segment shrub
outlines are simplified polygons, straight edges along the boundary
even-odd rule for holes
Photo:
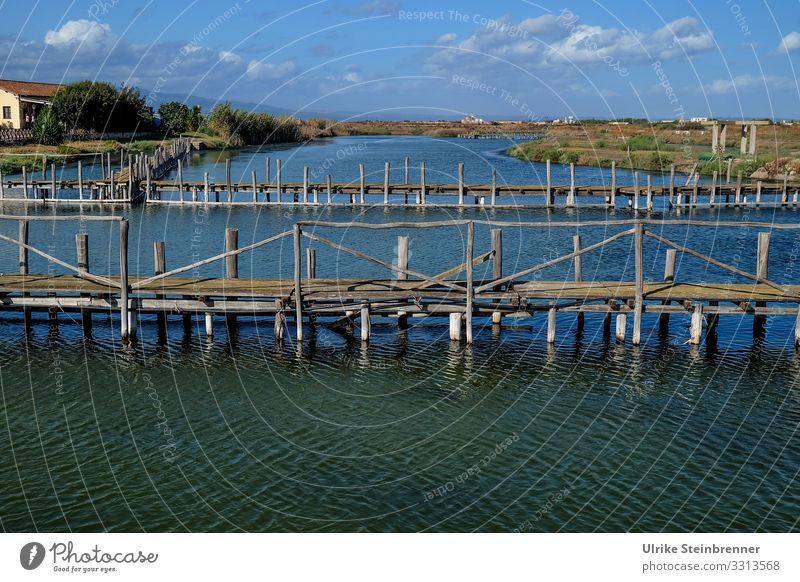
[[[187,131],[189,118],[191,111],[188,106],[183,103],[175,101],[169,101],[161,104],[158,109],[158,114],[161,121],[161,127],[165,134],[172,135],[178,135]]]
[[[49,107],[40,112],[36,119],[33,129],[34,138],[38,143],[46,145],[58,145],[63,139],[63,128],[56,115]]]
[[[61,87],[53,97],[51,109],[62,126],[70,130],[76,129],[101,132],[130,131],[152,127],[153,121],[153,111],[145,102],[138,89],[130,87],[118,89],[109,83],[101,82],[82,81]]]
[[[663,144],[652,135],[640,135],[629,138],[621,144],[620,149],[624,151],[651,150],[658,150]]]

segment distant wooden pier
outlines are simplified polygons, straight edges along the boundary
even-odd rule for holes
[[[170,268],[164,241],[153,241],[155,273],[130,273],[128,259],[128,220],[116,217],[0,215],[0,220],[18,222],[19,238],[0,235],[0,241],[19,248],[20,273],[0,275],[0,310],[22,312],[25,327],[34,325],[33,312],[46,312],[48,325],[57,325],[60,312],[80,313],[84,329],[91,334],[93,313],[111,314],[119,318],[120,335],[125,341],[138,335],[139,314],[157,314],[159,335],[166,334],[169,317],[181,317],[186,333],[191,333],[194,317],[202,318],[206,335],[213,338],[215,325],[235,326],[237,316],[271,318],[276,339],[292,338],[298,343],[319,324],[358,335],[363,342],[370,341],[371,323],[375,317],[392,318],[402,330],[416,318],[445,318],[451,340],[474,342],[476,317],[486,325],[499,326],[505,318],[538,318],[543,314],[549,344],[558,341],[557,314],[574,313],[580,329],[586,316],[602,317],[604,333],[611,335],[612,325],[617,341],[640,345],[643,336],[655,330],[643,330],[643,314],[657,314],[660,334],[668,328],[670,316],[687,316],[690,321],[690,344],[716,340],[719,316],[752,316],[754,338],[764,335],[767,316],[793,317],[796,344],[800,344],[800,288],[796,281],[777,282],[769,275],[770,230],[799,230],[799,224],[783,224],[641,219],[594,222],[554,222],[456,221],[384,223],[297,222],[293,228],[240,248],[237,230],[225,231],[225,252],[186,265]],[[344,228],[351,230],[433,229],[466,231],[465,252],[451,268],[430,275],[409,261],[409,235],[397,236],[396,259],[390,262],[335,242],[319,233]],[[30,220],[80,221],[110,221],[118,225],[120,249],[118,273],[98,274],[90,271],[89,241],[87,234],[76,234],[76,259],[74,263],[41,250],[29,242],[28,225]],[[584,246],[581,234],[574,235],[572,252],[507,273],[502,262],[503,228],[617,231],[600,242]],[[751,238],[758,258],[751,272],[663,237],[663,227],[685,226],[691,229],[763,229]],[[584,279],[582,256],[627,238],[635,269],[634,280],[593,281]],[[292,240],[293,276],[265,272],[251,278],[239,278],[238,256],[285,239]],[[387,270],[387,278],[330,279],[317,277],[316,248],[323,246]],[[693,257],[747,282],[710,283],[681,278],[675,270],[678,253]],[[664,276],[658,281],[645,281],[644,241],[665,248]],[[71,272],[66,275],[35,274],[28,271],[31,252]],[[574,276],[568,280],[541,280],[529,278],[536,273],[562,263],[571,263]],[[185,276],[190,272],[220,260],[226,263],[226,277],[220,278]],[[474,267],[491,260],[491,277],[477,280]],[[476,242],[475,225],[491,226],[490,240]]]

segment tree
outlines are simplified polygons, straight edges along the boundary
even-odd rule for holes
[[[192,113],[188,106],[180,102],[174,101],[170,101],[161,104],[158,109],[158,114],[161,120],[161,126],[165,133],[175,135],[185,132],[188,128],[189,119]]]
[[[100,132],[132,131],[151,127],[153,123],[153,111],[145,102],[138,89],[131,87],[123,87],[119,90],[109,83],[102,82],[82,81],[62,87],[55,93],[52,103],[52,110],[65,129],[71,130],[76,129]]]
[[[37,142],[44,145],[56,145],[61,143],[63,138],[63,131],[62,126],[54,112],[50,108],[46,108],[37,115],[33,130],[34,137]]]
[[[187,131],[198,131],[205,121],[199,104],[192,107],[191,111],[187,120]]]

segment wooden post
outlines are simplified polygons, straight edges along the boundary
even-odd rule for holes
[[[252,169],[251,174],[251,180],[253,192],[253,204],[257,204],[258,203],[258,199],[257,194],[258,193],[257,186],[257,180],[256,171]]]
[[[51,198],[55,200],[57,198],[56,185],[56,177],[55,166],[54,162],[51,166]]]
[[[673,203],[673,198],[675,194],[675,165],[671,163],[670,170],[669,197],[669,206],[671,207]]]
[[[783,177],[782,191],[781,198],[781,204],[784,205],[788,204],[788,171],[785,171]]]
[[[204,317],[205,329],[205,333],[208,339],[213,339],[214,332],[213,331],[213,313],[207,312]]]
[[[362,303],[361,308],[360,326],[361,334],[360,332],[362,342],[368,342],[370,338],[371,329],[370,312],[370,306],[368,302]]]
[[[274,333],[276,342],[280,342],[284,339],[285,325],[285,307],[284,302],[280,299],[275,299],[275,305],[276,311],[274,323]]]
[[[84,196],[83,189],[82,166],[82,161],[79,159],[77,162],[77,174],[78,180],[79,200],[83,200]],[[2,188],[0,185],[0,189]]]
[[[107,175],[109,179],[113,179],[113,173],[111,161],[111,154],[109,151],[107,154]]]
[[[276,162],[276,166],[277,180],[276,189],[277,203],[280,204],[282,203],[282,162],[279,158]]]
[[[615,336],[617,341],[621,342],[625,341],[626,334],[626,330],[627,314],[621,311],[616,315],[615,330]]]
[[[409,158],[405,156],[405,175],[404,182],[405,180],[405,185],[408,186],[409,182]],[[406,188],[406,192],[408,190],[407,186]]]
[[[726,181],[729,185],[730,184],[731,178],[732,158],[729,158],[727,161]]]
[[[208,172],[204,172],[204,190],[205,200],[206,204],[208,204],[210,200],[209,183],[209,176]]]
[[[635,243],[635,269],[636,273],[635,288],[635,302],[632,341],[633,345],[639,345],[641,341],[641,320],[643,308],[643,294],[644,290],[643,273],[643,243],[644,227],[643,223],[639,222],[635,225],[635,231],[634,235]]]
[[[157,275],[163,274],[166,270],[165,245],[165,241],[154,241],[154,274]],[[158,334],[162,337],[166,335],[167,327],[167,316],[165,310],[160,310],[157,314],[157,324]],[[156,298],[163,298],[163,294],[156,294]]]
[[[300,238],[301,233],[299,225],[295,223],[293,231],[294,267],[294,291],[296,307],[296,333],[297,343],[300,344],[303,339],[303,322],[301,276],[301,267],[302,259],[301,255]]]
[[[425,162],[423,159],[420,166],[420,204],[425,205],[426,203],[426,185],[425,166]]]
[[[757,181],[756,200],[756,208],[759,208],[761,203],[762,185],[762,181],[758,180],[760,181]]]
[[[464,166],[463,162],[459,162],[458,167],[458,204],[463,206],[464,202]]]
[[[304,166],[303,175],[303,192],[302,196],[303,204],[308,204],[309,175],[309,170],[307,166]]]
[[[76,242],[77,265],[79,269],[89,272],[88,234],[82,233],[78,233],[75,238]],[[83,330],[85,335],[91,335],[92,323],[91,310],[87,309],[81,309],[81,318]],[[88,293],[80,293],[81,298],[89,298],[92,296]]]
[[[503,277],[503,262],[502,229],[491,229],[491,249],[493,253],[492,258],[492,279],[497,280]],[[497,324],[501,323],[502,313],[498,311],[492,312],[492,323]],[[499,291],[503,286],[495,286],[493,290]]]
[[[635,170],[634,175],[634,205],[633,207],[635,211],[639,211],[639,199],[640,195],[639,182],[639,172]]]
[[[664,276],[664,283],[673,283],[675,276],[676,255],[677,251],[674,249],[667,249],[666,252]],[[665,335],[668,333],[669,325],[669,313],[661,313],[659,317],[659,330],[661,334]],[[662,303],[665,305],[669,305],[672,301],[666,300]]]
[[[691,204],[691,208],[696,208],[698,203],[698,199],[699,177],[699,173],[696,173],[694,177]]]
[[[109,182],[110,184],[109,189],[108,198],[115,199],[116,197],[115,193],[114,174],[111,167],[111,155],[109,152],[108,156],[109,172]]]
[[[551,303],[548,310],[547,340],[547,344],[551,344],[555,343],[557,327],[557,316],[556,305],[553,303]]]
[[[575,165],[572,161],[570,164],[570,187],[569,192],[566,203],[566,207],[571,207],[575,205],[575,193],[576,195],[575,186]]]
[[[709,198],[709,207],[712,208],[715,206],[715,200],[717,184],[717,180],[718,174],[716,170],[712,173],[712,183]]]
[[[390,171],[390,162],[386,160],[385,164],[384,183],[384,205],[387,205],[389,202],[389,193]]]
[[[497,187],[496,189],[497,184],[496,179],[496,168],[492,166],[492,172],[491,195],[491,205],[495,206],[496,202],[496,195]]]
[[[315,249],[309,247],[306,249],[307,265],[307,278],[310,280],[316,279],[316,256]]]
[[[554,197],[552,189],[551,161],[548,158],[546,161],[546,206],[550,207],[554,206]]]
[[[800,349],[800,305],[798,305],[798,311],[795,322],[795,347]]]
[[[582,282],[582,255],[578,255],[573,258],[574,274],[574,278],[576,283]],[[573,235],[573,249],[576,253],[581,251],[582,247],[582,240],[580,235]],[[583,329],[584,325],[584,313],[578,311],[577,316],[577,328],[579,331]]]
[[[470,221],[467,225],[468,229],[467,237],[466,260],[466,308],[465,312],[466,338],[467,343],[471,344],[473,340],[472,320],[473,310],[473,266],[474,232],[474,222]]]
[[[363,163],[359,163],[359,169],[360,179],[359,183],[360,185],[360,197],[359,201],[361,205],[365,204],[365,176],[364,167]]]
[[[238,237],[239,231],[235,228],[227,228],[225,234],[225,252],[229,253],[238,249]],[[226,278],[231,279],[238,279],[238,274],[239,254],[234,254],[226,257]],[[226,320],[229,332],[236,327],[236,314],[226,314]],[[235,301],[236,297],[230,297],[230,301]]]
[[[226,182],[228,201],[230,205],[233,201],[233,193],[231,177],[231,159],[226,159]]]
[[[129,318],[129,301],[128,296],[129,292],[128,275],[128,241],[129,223],[127,219],[122,219],[119,224],[119,249],[120,283],[121,287],[120,294],[120,313],[121,339],[126,340],[131,333]]]
[[[760,232],[758,235],[757,256],[756,275],[761,278],[765,279],[769,278],[770,232]],[[760,338],[764,336],[766,321],[766,317],[762,315],[754,315],[753,326],[753,334],[754,338]],[[765,307],[767,302],[759,301],[755,301],[755,307]]]
[[[397,266],[402,269],[408,270],[409,258],[409,236],[398,235],[397,238],[396,252],[397,256]],[[407,329],[407,313],[403,311],[399,311],[397,314],[398,320],[398,327],[402,329]],[[397,280],[407,280],[407,273],[397,272],[395,273]]]
[[[690,336],[689,345],[699,345],[702,333],[703,323],[703,303],[694,303],[693,309],[691,317]]]
[[[461,341],[462,318],[462,314],[457,312],[449,313],[449,336],[451,341]]]
[[[27,199],[29,198],[29,191],[27,175],[27,171],[25,166],[22,167],[23,190],[24,194],[24,198]]]
[[[649,173],[647,176],[646,205],[646,208],[648,212],[652,211],[653,209],[652,185],[651,180],[651,176]]]
[[[616,166],[616,162],[612,160],[611,167],[611,190],[610,203],[611,207],[615,207],[616,203],[617,185]]]
[[[327,174],[326,179],[327,201],[328,205],[332,205],[332,197],[331,176]]]
[[[179,158],[177,161],[177,175],[179,199],[182,204],[184,201],[184,194],[182,174],[182,163]]]
[[[4,199],[5,197],[4,186],[3,181],[2,168],[0,168],[0,200]],[[78,162],[79,166],[79,176],[80,174],[80,161]]]
[[[742,174],[740,170],[737,174],[737,178],[735,191],[734,204],[735,208],[739,206],[741,202],[742,180]]]
[[[19,266],[20,274],[26,276],[29,274],[28,249],[21,246],[19,248]],[[19,223],[19,240],[21,244],[28,245],[29,239],[29,229],[27,220],[21,220]],[[23,310],[24,327],[27,332],[31,327],[31,313],[30,308],[26,307]],[[22,293],[24,298],[30,295],[27,293]]]

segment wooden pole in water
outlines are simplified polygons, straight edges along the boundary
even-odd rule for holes
[[[759,208],[761,204],[762,184],[761,180],[757,181],[756,200],[756,208]]]
[[[390,170],[390,162],[386,160],[385,164],[384,183],[384,205],[387,205],[389,202],[389,192]]]
[[[56,182],[56,177],[55,166],[54,162],[51,166],[51,199],[57,199]]]
[[[109,179],[113,179],[113,174],[111,160],[111,154],[109,151],[107,154],[107,175]]]
[[[331,176],[327,174],[326,179],[327,203],[330,205],[332,204],[332,197]]]
[[[204,172],[204,188],[205,202],[207,205],[210,201],[209,182],[209,176],[208,172]]]
[[[758,232],[757,256],[756,275],[763,279],[769,279],[769,273],[770,232]],[[762,315],[754,315],[753,326],[753,334],[754,338],[761,338],[764,336],[766,321],[766,317]],[[767,302],[759,301],[755,301],[755,307],[765,307]]]
[[[77,173],[78,181],[79,199],[83,201],[84,195],[83,188],[82,165],[82,161],[79,159],[77,162]]]
[[[120,323],[121,337],[124,341],[129,337],[130,333],[129,308],[129,302],[128,295],[129,291],[128,276],[128,239],[129,223],[127,219],[121,219],[119,229],[119,251],[120,283],[121,287],[120,292]]]
[[[110,184],[109,189],[108,198],[112,199],[116,199],[115,192],[114,175],[111,166],[111,155],[109,152],[108,156],[109,162],[109,176]]]
[[[616,167],[616,162],[612,160],[611,167],[611,188],[610,205],[615,208],[616,205],[617,184]]]
[[[362,342],[368,342],[370,338],[371,330],[370,309],[370,305],[367,301],[361,305],[360,321],[361,339]]]
[[[496,280],[503,278],[503,264],[502,229],[492,229],[491,234],[492,266],[492,278]],[[492,312],[492,324],[501,324],[502,313],[498,311]],[[493,290],[499,291],[503,286],[495,286]]]
[[[154,274],[157,275],[163,274],[166,270],[165,245],[165,241],[154,241]],[[157,314],[157,324],[158,334],[162,337],[166,335],[167,327],[167,316],[165,310],[160,310]],[[163,298],[163,294],[156,294],[156,298]]]
[[[472,318],[473,312],[473,271],[474,227],[474,222],[470,221],[467,225],[468,229],[467,237],[466,260],[466,309],[465,313],[466,335],[466,340],[469,345],[473,340]]]
[[[615,337],[618,342],[625,342],[626,332],[627,314],[620,310],[617,314],[615,324]]]
[[[133,167],[131,159],[129,154],[128,159],[128,187],[127,198],[132,202],[134,197],[133,194],[133,186],[134,182],[133,171]]]
[[[781,201],[782,205],[788,204],[788,171],[785,171],[783,175],[782,193],[781,197]]]
[[[274,323],[274,334],[277,342],[281,342],[284,338],[285,326],[285,305],[283,300],[279,299],[275,299],[275,305],[276,311]]]
[[[409,258],[409,236],[397,235],[397,248],[396,252],[397,256],[397,266],[401,269],[408,270]],[[399,311],[397,314],[398,320],[398,327],[401,329],[407,329],[407,313],[403,311]],[[397,280],[407,280],[407,274],[403,272],[396,272],[396,276]]]
[[[734,204],[735,208],[739,206],[741,202],[742,182],[742,172],[738,171],[735,191]]]
[[[495,205],[496,203],[497,182],[496,179],[496,168],[492,166],[492,172],[491,195],[491,205]]]
[[[4,199],[5,198],[5,194],[3,180],[2,168],[0,168],[0,199]]]
[[[451,341],[461,341],[462,320],[463,318],[461,313],[457,312],[449,313],[449,336]]]
[[[669,196],[669,205],[672,206],[675,193],[675,165],[671,163],[670,170]]]
[[[225,245],[226,253],[230,253],[238,249],[239,231],[235,228],[227,228],[225,235]],[[239,259],[239,254],[232,254],[226,257],[226,275],[227,279],[238,279],[239,275],[238,269]],[[227,313],[226,318],[229,334],[236,328],[236,315],[232,313]],[[233,297],[229,299],[235,302],[236,298]]]
[[[27,175],[27,171],[25,166],[22,167],[23,190],[24,194],[24,198],[27,199],[29,198],[29,192]]]
[[[420,180],[421,178],[420,187],[420,198],[419,203],[423,205],[426,204],[426,185],[425,166],[425,162],[423,159],[420,166]]]
[[[182,174],[182,163],[180,159],[177,162],[177,179],[178,183],[179,199],[182,204],[184,201],[184,194]]]
[[[582,255],[576,255],[573,260],[574,270],[574,278],[576,283],[582,282]],[[573,248],[576,253],[581,251],[582,245],[582,240],[580,235],[573,235]],[[578,312],[577,317],[577,327],[578,331],[582,330],[584,326],[584,315],[582,312]]]
[[[640,196],[639,179],[639,172],[635,170],[634,175],[634,210],[637,211],[639,210],[639,200]]]
[[[696,208],[698,203],[699,176],[699,171],[695,176],[693,184],[693,188],[691,206],[692,208]]]
[[[26,276],[29,274],[28,249],[20,245],[19,250],[19,264],[20,274]],[[19,240],[23,245],[28,245],[29,241],[29,235],[28,220],[21,220],[19,223]],[[31,313],[30,308],[26,307],[23,310],[23,314],[24,326],[26,331],[31,328]],[[21,295],[25,297],[29,296],[28,292]]]
[[[647,212],[653,211],[653,202],[652,189],[651,176],[649,173],[647,176],[646,205]]]
[[[695,303],[692,311],[690,327],[690,336],[689,345],[699,345],[701,339],[703,326],[703,303]]]
[[[277,158],[276,165],[277,180],[276,189],[277,203],[282,205],[282,161]]]
[[[271,158],[267,157],[265,162],[266,168],[266,191],[265,189],[266,197],[266,202],[270,204],[271,198],[270,194],[271,176]]]
[[[635,241],[635,269],[636,273],[635,286],[635,300],[633,330],[632,341],[633,345],[639,345],[641,341],[641,320],[643,308],[643,294],[644,290],[643,273],[643,245],[644,225],[640,222],[635,225],[634,239]]]
[[[715,170],[712,175],[712,181],[710,193],[709,198],[709,207],[712,208],[715,206],[715,200],[717,185],[718,172]]]
[[[359,177],[360,191],[360,196],[359,201],[361,205],[365,204],[365,176],[364,167],[363,163],[359,163],[359,171],[360,179]]]
[[[88,234],[79,232],[76,236],[76,245],[77,265],[79,269],[89,272]],[[90,335],[92,328],[92,321],[91,310],[87,309],[81,309],[81,317],[82,327],[85,335]],[[81,297],[86,298],[92,297],[87,293],[81,293]]]
[[[464,202],[464,166],[463,162],[458,162],[458,204],[463,206]]]
[[[550,207],[554,205],[554,202],[552,192],[551,164],[550,159],[549,158],[546,161],[546,206]]]
[[[307,278],[310,280],[316,279],[316,253],[314,249],[308,246],[306,250],[307,266]]]
[[[665,259],[664,282],[667,283],[673,283],[675,277],[676,255],[677,251],[674,249],[667,249]],[[669,313],[661,313],[659,317],[659,330],[662,335],[668,334],[669,326]],[[662,303],[665,305],[669,305],[672,301],[666,300]]]
[[[730,185],[731,178],[732,158],[729,158],[727,162],[726,182]]]
[[[253,194],[253,204],[258,204],[258,195],[256,170],[251,170],[251,179]]]
[[[231,160],[227,159],[225,164],[226,172],[226,182],[228,201],[230,205],[233,201],[233,194],[231,176]]]
[[[294,267],[294,290],[296,309],[296,333],[297,343],[300,344],[303,339],[303,323],[301,278],[302,264],[300,238],[301,233],[299,225],[295,224],[293,231]]]
[[[571,207],[575,205],[575,197],[576,193],[575,188],[575,166],[574,162],[570,162],[570,187],[566,205],[567,207]]]
[[[548,310],[547,342],[549,344],[555,343],[557,330],[557,311],[555,303],[551,303]]]
[[[303,175],[303,190],[302,199],[304,204],[308,203],[309,178],[309,170],[307,166],[304,166]]]
[[[405,156],[405,176],[404,178],[406,187],[406,191],[408,190],[407,185],[408,187],[409,181],[409,158]]]

